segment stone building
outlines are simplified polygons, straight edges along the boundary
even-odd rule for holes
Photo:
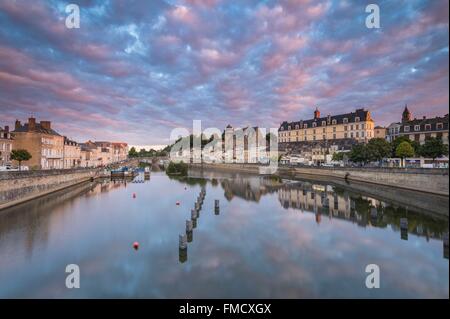
[[[279,132],[279,143],[283,144],[292,143],[305,143],[319,141],[333,141],[347,139],[351,139],[360,142],[365,142],[374,137],[374,124],[369,111],[361,108],[349,113],[337,115],[328,115],[322,118],[320,112],[316,107],[313,119],[290,122],[285,121],[280,125]]]
[[[374,138],[380,138],[385,139],[387,134],[387,128],[380,126],[375,126],[374,131]]]
[[[116,163],[119,162],[126,160],[128,157],[128,145],[127,143],[119,142],[113,142],[112,145],[112,150],[113,154],[112,157],[112,161]]]
[[[13,145],[13,140],[11,134],[9,130],[9,126],[5,126],[3,130],[0,126],[0,166],[4,166],[8,164],[11,164],[10,155],[11,157],[11,152]]]
[[[389,127],[390,129],[386,140],[391,141],[400,136],[408,136],[410,140],[423,144],[427,138],[434,137],[442,139],[443,143],[448,145],[448,126],[449,122],[447,114],[441,117],[435,117],[431,118],[423,117],[419,119],[413,117],[407,106],[405,106],[402,116],[402,121],[397,123],[392,123]]]
[[[14,141],[13,145],[13,149],[26,149],[32,156],[31,160],[22,162],[23,165],[38,169],[62,169],[64,166],[63,160],[64,154],[64,137],[51,128],[51,121],[41,121],[37,123],[35,118],[32,117],[28,119],[28,123],[22,125],[20,121],[16,119],[15,126],[15,130],[12,132]]]
[[[77,168],[81,166],[81,149],[80,145],[76,142],[72,140],[71,140],[64,136],[64,156],[63,160],[65,169]]]

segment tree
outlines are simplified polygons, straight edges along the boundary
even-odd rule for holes
[[[11,156],[10,158],[19,162],[19,170],[21,170],[21,162],[30,160],[32,157],[32,156],[27,150],[23,149],[20,149],[16,150],[12,150],[11,152]]]
[[[401,158],[402,160],[402,164],[400,165],[404,166],[404,158],[414,156],[414,149],[409,142],[405,141],[404,141],[397,146],[396,152],[396,156]]]
[[[135,148],[136,147],[131,147],[131,149],[129,151],[129,157],[138,157],[138,154]]]
[[[374,138],[370,140],[369,141],[367,145],[367,150],[368,156],[370,161],[380,161],[384,158],[388,157],[391,153],[391,146],[385,139],[381,138]]]
[[[398,146],[403,142],[407,142],[412,146],[414,150],[414,154],[418,153],[420,146],[421,145],[417,142],[412,140],[407,136],[399,136],[391,142],[392,150],[392,156],[395,157],[396,157],[396,151]]]
[[[433,137],[426,139],[425,143],[419,148],[419,155],[424,157],[428,157],[433,159],[433,162],[436,158],[440,157],[448,152],[448,149],[446,145],[444,145],[441,139]]]
[[[355,144],[349,154],[349,158],[351,162],[358,163],[367,163],[369,160],[369,158],[367,150],[367,146],[363,144],[357,144],[356,146]]]
[[[334,154],[333,152],[332,160],[335,161],[343,161],[344,159],[344,152],[335,152]]]

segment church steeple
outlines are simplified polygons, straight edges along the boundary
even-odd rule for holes
[[[412,115],[407,106],[406,104],[403,112],[402,115],[402,122],[407,122],[412,120]]]

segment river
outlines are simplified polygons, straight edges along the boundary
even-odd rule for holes
[[[391,202],[331,183],[310,181],[293,181],[270,177],[193,171],[190,178],[169,178],[162,172],[152,173],[150,180],[139,182],[105,180],[76,186],[5,210],[0,211],[0,298],[318,298],[449,298],[449,272],[448,249],[443,243],[444,234],[448,233],[448,215],[416,210]],[[190,219],[194,203],[202,187],[206,190],[205,200],[188,243],[187,254],[179,254],[179,234],[185,234],[186,220]],[[77,264],[80,270],[80,288],[66,288],[67,264]],[[380,288],[366,288],[366,265],[378,265]],[[400,218],[407,218],[407,229],[400,230]],[[220,204],[219,212],[213,208],[216,198]],[[133,242],[139,242],[139,249],[133,249]],[[136,181],[144,180],[144,176],[137,176]]]

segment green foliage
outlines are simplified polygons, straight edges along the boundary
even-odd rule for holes
[[[343,152],[335,152],[332,157],[332,160],[335,161],[343,161],[344,159],[345,153]]]
[[[136,151],[135,147],[131,147],[131,149],[129,151],[128,155],[130,158],[137,157],[138,155],[137,151]]]
[[[384,158],[388,157],[391,153],[391,145],[385,139],[381,138],[374,138],[370,140],[369,141],[366,147],[367,148],[367,152],[368,160],[371,161],[380,161]]]
[[[419,155],[425,157],[432,158],[433,160],[443,155],[448,154],[448,149],[447,145],[444,145],[441,139],[436,138],[432,137],[433,138],[428,138],[422,146],[420,146],[419,151]]]
[[[20,171],[22,161],[27,161],[31,159],[32,157],[32,156],[27,150],[23,149],[19,149],[17,150],[12,150],[11,153],[11,160],[15,160],[19,162],[19,169]]]
[[[418,153],[420,146],[419,142],[413,141],[407,136],[400,136],[391,142],[392,156],[392,157],[396,157],[397,156],[396,153],[397,148],[402,142],[406,142],[410,144],[413,147],[414,153],[413,155]]]
[[[188,170],[188,165],[185,163],[181,161],[182,162],[176,163],[171,161],[168,166],[166,170],[166,174],[170,175],[174,175],[187,176]]]
[[[367,163],[369,160],[368,151],[366,145],[362,144],[356,144],[358,145],[354,145],[352,149],[349,153],[349,160],[355,163]]]
[[[405,141],[403,141],[397,146],[396,151],[396,156],[402,158],[410,157],[414,156],[414,149],[409,142]]]

